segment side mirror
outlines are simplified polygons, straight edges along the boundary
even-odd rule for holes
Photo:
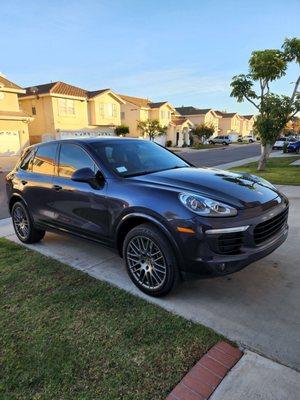
[[[96,175],[91,168],[82,168],[77,170],[72,174],[71,179],[76,182],[83,182],[88,183],[91,187],[95,189],[99,189],[103,185],[104,181],[104,178],[101,172],[97,172]]]

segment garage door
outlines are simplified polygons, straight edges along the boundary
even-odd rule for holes
[[[0,156],[11,156],[18,155],[20,152],[20,143],[19,132],[17,131],[0,131]]]

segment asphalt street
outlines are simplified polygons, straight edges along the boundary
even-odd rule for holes
[[[191,163],[198,167],[204,166],[209,167],[215,166],[248,158],[260,155],[260,145],[256,143],[255,144],[239,145],[230,145],[222,148],[218,148],[205,151],[183,151],[178,154]]]

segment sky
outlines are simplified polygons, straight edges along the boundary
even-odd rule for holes
[[[149,98],[153,101],[167,100],[175,106],[188,105],[203,108],[211,108],[247,114],[256,111],[247,103],[238,103],[230,95],[230,81],[233,76],[240,73],[247,73],[249,57],[252,51],[270,48],[279,48],[286,37],[300,36],[300,0],[294,0],[180,0],[68,0],[40,0],[32,1],[0,0],[0,71],[9,79],[24,87],[55,81],[63,81],[90,90],[109,88],[118,93]],[[288,70],[287,76],[272,86],[274,92],[288,94],[292,91],[292,82],[296,80],[299,68],[293,64]]]

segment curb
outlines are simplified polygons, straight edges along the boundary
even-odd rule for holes
[[[165,400],[205,400],[209,398],[227,374],[243,355],[243,353],[237,348],[223,341],[220,341],[209,350],[197,363],[183,378],[172,391]]]

